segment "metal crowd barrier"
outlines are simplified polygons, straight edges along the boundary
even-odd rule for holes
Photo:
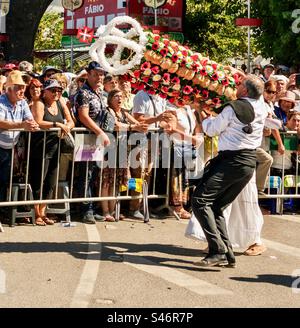
[[[143,176],[134,178],[137,179],[141,178],[142,184],[140,192],[135,195],[131,195],[128,184],[123,192],[117,189],[117,170],[114,170],[114,175],[111,182],[113,186],[113,194],[109,196],[101,196],[102,192],[102,182],[104,166],[103,153],[95,151],[97,147],[93,147],[97,141],[95,135],[85,128],[75,128],[71,131],[75,141],[75,149],[72,154],[68,155],[70,172],[69,173],[68,187],[69,193],[68,198],[59,196],[59,188],[61,169],[61,158],[66,154],[61,154],[61,145],[62,139],[59,139],[58,149],[56,181],[52,199],[43,199],[42,195],[45,161],[42,162],[40,191],[38,199],[32,199],[30,182],[30,154],[35,151],[34,147],[31,143],[32,134],[37,132],[27,132],[23,130],[14,130],[23,132],[23,137],[26,142],[21,149],[26,156],[21,164],[26,164],[21,172],[15,172],[17,166],[15,156],[19,151],[18,146],[12,149],[12,159],[9,184],[8,189],[8,198],[6,202],[0,202],[0,207],[7,206],[11,207],[41,204],[54,204],[91,202],[110,201],[116,201],[116,220],[119,220],[120,210],[120,202],[125,200],[129,201],[135,199],[143,200],[144,220],[146,223],[149,219],[148,200],[157,199],[163,199],[164,202],[159,209],[166,208],[172,211],[169,205],[170,171],[171,165],[172,143],[165,135],[161,139],[162,133],[157,129],[153,129],[146,135],[142,133],[134,133],[130,134],[127,141],[127,134],[118,133],[115,138],[111,135],[112,142],[110,146],[106,148],[107,156],[113,153],[114,167],[118,167],[118,155],[124,147],[124,136],[126,145],[131,144],[130,152],[139,149],[141,166]],[[89,166],[90,162],[96,162],[100,171],[98,178],[98,193],[90,198],[87,194],[87,179],[89,172]],[[151,189],[144,177],[144,172],[147,167],[149,161],[147,156],[151,152],[152,156],[153,168]],[[80,162],[85,162],[86,168],[84,185],[78,185],[78,176],[76,176],[76,165]],[[13,189],[16,184],[22,184],[24,192],[22,199],[15,199],[13,193]],[[45,158],[46,140],[48,132],[61,131],[57,128],[52,128],[48,130],[42,130],[38,133],[43,133],[43,151],[42,158]],[[164,160],[165,181],[158,180],[159,160]],[[22,181],[15,181],[16,177],[20,176],[21,173]],[[83,191],[83,196],[78,196],[78,190]],[[133,164],[129,163],[124,166],[128,168]],[[92,143],[83,141],[93,139]],[[174,211],[175,218],[180,219]],[[159,158],[159,152],[163,158]],[[166,186],[162,192],[162,186]],[[131,157],[127,158],[131,162]],[[151,149],[147,150],[148,145]]]
[[[112,142],[106,155],[113,154],[114,167],[118,167],[118,157],[120,153],[127,145],[131,144],[129,151],[139,150],[141,164],[143,173],[141,177],[134,177],[140,180],[140,191],[133,196],[128,184],[123,187],[123,192],[117,188],[117,170],[114,170],[112,182],[113,192],[111,196],[101,196],[103,172],[105,160],[98,160],[104,156],[101,152],[97,155],[92,147],[97,141],[94,135],[85,128],[73,128],[72,133],[75,140],[75,150],[71,155],[61,155],[61,138],[58,145],[57,170],[54,194],[52,199],[42,199],[43,184],[41,182],[39,199],[30,199],[30,172],[29,159],[31,152],[35,149],[30,149],[32,133],[23,131],[26,137],[26,144],[22,146],[26,155],[24,159],[26,164],[22,172],[22,182],[16,180],[16,170],[15,156],[17,149],[12,149],[12,160],[7,201],[0,203],[0,207],[7,206],[11,207],[41,204],[57,204],[90,202],[116,201],[116,220],[119,220],[121,201],[127,201],[138,199],[143,201],[144,219],[146,223],[149,219],[148,201],[154,199],[164,199],[163,204],[159,209],[166,208],[172,211],[169,205],[172,151],[173,147],[172,142],[162,133],[156,129],[151,130],[148,137],[142,133],[125,134],[117,133],[116,137],[111,136]],[[281,175],[273,175],[269,172],[264,196],[258,198],[273,200],[277,203],[275,212],[283,213],[286,198],[291,200],[300,198],[298,187],[300,187],[299,169],[298,136],[296,132],[282,133],[286,152],[281,158]],[[217,154],[217,140],[205,136],[205,141],[198,150],[196,179],[202,170],[206,161]],[[97,178],[98,186],[98,193],[89,198],[87,194],[87,178],[89,171],[89,162],[96,162],[100,172]],[[59,186],[61,170],[61,160],[63,156],[67,157],[69,161],[68,198],[59,195]],[[78,185],[78,173],[76,177],[76,167],[78,162],[85,162],[86,167],[84,185]],[[148,182],[143,174],[149,162],[147,157],[151,152],[153,163],[152,184],[148,187]],[[15,200],[12,193],[15,183],[23,183],[24,196]],[[294,153],[295,164],[288,174],[285,165],[287,157],[291,157]],[[52,128],[48,130],[41,130],[44,135],[43,144],[43,158],[45,158],[46,137],[48,132],[61,131],[57,128]],[[269,147],[267,151],[272,155],[277,150],[273,140],[269,139]],[[165,172],[165,180],[158,179],[158,170],[163,165]],[[131,157],[127,157],[128,163],[123,167],[128,168],[132,166]],[[42,162],[41,181],[43,181],[44,161]],[[159,192],[157,187],[161,188],[163,184],[165,186],[164,190]],[[83,141],[90,138],[94,139],[92,143]],[[82,196],[78,196],[78,191],[84,191]],[[180,219],[174,211],[175,218]]]

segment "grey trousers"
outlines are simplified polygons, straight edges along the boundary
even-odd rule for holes
[[[229,249],[233,250],[229,239],[224,216],[223,211],[238,195],[252,178],[256,164],[256,155],[255,150],[241,150],[239,151],[231,151],[219,152],[218,156],[212,160],[205,172],[202,180],[200,181],[193,194],[192,201],[192,205],[193,211],[203,230],[207,240],[209,248],[209,255],[220,254],[225,254]]]

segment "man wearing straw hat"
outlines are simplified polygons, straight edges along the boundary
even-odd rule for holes
[[[34,120],[28,105],[24,98],[24,94],[26,87],[26,85],[22,78],[22,74],[19,70],[14,70],[7,76],[6,87],[6,93],[0,96],[0,202],[6,201],[6,196],[7,188],[10,178],[12,151],[18,140],[21,131],[11,131],[11,129],[24,129],[28,131],[35,131],[39,129],[38,125]]]

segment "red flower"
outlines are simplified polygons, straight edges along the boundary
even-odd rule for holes
[[[133,89],[137,89],[139,84],[137,83],[131,83],[132,90]]]
[[[160,85],[160,82],[153,82],[152,84],[153,88],[158,89]]]
[[[200,62],[202,66],[206,66],[208,61],[208,59],[207,58],[203,58]]]
[[[180,79],[177,77],[175,77],[170,81],[175,84],[179,84],[180,83]]]
[[[198,55],[192,55],[191,58],[193,61],[198,61],[199,59]]]
[[[182,59],[181,64],[181,66],[183,66],[187,64],[187,63],[186,59]]]
[[[152,45],[152,50],[157,50],[159,47],[159,43],[158,42],[154,42]]]
[[[151,88],[147,91],[150,95],[155,95],[156,91],[155,93],[155,89]]]
[[[180,91],[173,91],[172,94],[173,97],[179,97],[180,95]]]
[[[185,104],[185,103],[182,99],[178,99],[177,101],[177,105],[180,107],[184,106]]]
[[[200,70],[200,74],[203,76],[207,76],[207,72],[205,68],[203,68]]]
[[[197,95],[201,92],[200,91],[199,89],[195,87],[193,90],[193,92],[196,96]]]
[[[160,39],[160,35],[155,35],[154,38],[155,41],[159,41]],[[154,32],[154,31],[153,30],[153,32]]]
[[[169,92],[169,88],[165,86],[163,86],[162,88],[161,86],[161,91],[164,93],[168,93]]]
[[[211,65],[214,70],[216,70],[218,65],[215,63],[214,63]]]
[[[196,72],[197,72],[199,68],[199,64],[195,63],[192,65],[192,69]]]
[[[225,79],[221,81],[222,83],[222,85],[227,86],[229,85],[229,81],[227,77]]]
[[[151,66],[150,62],[144,62],[141,66],[141,70],[143,71],[147,69],[150,69],[151,67]]]
[[[168,39],[164,39],[163,42],[165,46],[168,46],[170,42]]]
[[[155,66],[151,68],[152,73],[154,74],[158,74],[160,71],[159,67],[157,66]]]
[[[164,48],[160,50],[160,54],[164,57],[168,54],[168,49],[166,48]]]
[[[171,59],[175,64],[178,60],[178,55],[174,54],[171,58]]]
[[[164,99],[166,99],[168,95],[164,93],[160,93],[160,97]]]
[[[166,82],[170,82],[170,74],[168,73],[164,73],[163,76],[163,80]]]
[[[209,95],[209,94],[208,90],[203,89],[201,93],[202,93],[202,97],[205,99],[207,99]]]
[[[183,95],[183,100],[186,102],[190,102],[191,100],[190,96],[186,95],[184,97]]]
[[[142,78],[143,82],[148,83],[150,78],[147,76],[145,76]]]
[[[191,86],[186,85],[183,89],[183,93],[188,95],[188,94],[192,93],[193,89]]]
[[[239,82],[240,76],[238,74],[234,74],[233,77],[235,81],[236,84],[240,83]]]
[[[215,106],[219,105],[221,102],[222,101],[218,98],[213,98],[212,101]]]
[[[134,72],[134,76],[137,78],[139,78],[141,73],[140,70],[135,70]]]
[[[141,83],[139,83],[137,87],[138,90],[144,90],[146,88],[145,84]]]
[[[183,57],[184,55],[185,57],[188,56],[188,51],[186,50],[182,50]]]
[[[211,77],[211,78],[213,81],[217,81],[218,79],[219,78],[217,73],[214,73]]]
[[[174,103],[176,99],[175,98],[171,98],[170,97],[169,102],[173,104]]]

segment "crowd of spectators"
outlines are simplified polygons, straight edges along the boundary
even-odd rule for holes
[[[0,203],[8,200],[7,189],[10,179],[12,149],[24,143],[21,133],[10,129],[24,129],[31,132],[29,170],[29,181],[35,199],[50,199],[53,195],[59,162],[66,172],[71,158],[59,152],[59,139],[70,133],[75,126],[85,127],[94,133],[105,147],[113,147],[112,142],[105,130],[101,126],[101,119],[107,112],[114,117],[115,131],[137,132],[149,135],[149,129],[157,128],[169,135],[174,145],[173,155],[189,145],[193,145],[193,150],[203,143],[200,115],[201,108],[198,103],[178,108],[158,96],[153,96],[143,91],[132,94],[130,82],[123,76],[114,76],[107,74],[97,62],[92,62],[75,74],[64,72],[55,67],[45,66],[40,74],[34,73],[32,63],[24,61],[17,64],[7,63],[0,72]],[[286,150],[279,132],[290,131],[299,132],[300,112],[300,91],[295,74],[288,75],[286,71],[275,72],[274,65],[268,64],[262,69],[256,66],[252,73],[260,76],[265,83],[264,100],[269,116],[281,120],[281,129],[265,129],[264,137],[273,136],[277,143],[277,149],[270,152],[264,138],[261,148],[257,149],[257,185],[259,193],[263,195],[270,167],[272,175],[280,175],[282,171],[282,155],[285,159],[283,168],[290,173],[294,170],[293,151]],[[150,187],[153,182],[153,159],[150,155],[153,150],[152,139],[148,137],[147,164],[145,168],[107,168],[100,170],[96,162],[79,162],[77,166],[77,175],[78,196],[93,197],[99,195],[99,188],[103,197],[113,196],[113,189],[127,184],[129,178],[144,178]],[[178,168],[171,164],[170,189],[170,205],[181,218],[187,219],[191,217],[188,206],[190,189],[185,166]],[[92,224],[97,221],[115,221],[115,201],[104,201],[99,204],[87,201],[80,204],[80,215],[83,222]],[[121,209],[121,220],[126,215],[139,219],[143,218],[140,199],[132,199],[129,203],[127,211]],[[45,203],[35,206],[36,225],[54,224],[53,220],[48,217]],[[166,174],[157,174],[155,179],[160,179],[158,185],[166,185]],[[60,132],[55,131],[47,132],[45,140],[43,131],[53,127],[58,128]],[[59,171],[60,179],[66,179],[68,173]],[[0,218],[6,215],[3,207],[0,207]],[[103,185],[99,186],[99,174],[103,174],[100,180]],[[115,175],[117,184],[112,184]],[[14,165],[20,165],[19,161],[14,161]],[[154,153],[159,153],[159,147]],[[132,195],[139,194],[133,191]]]

